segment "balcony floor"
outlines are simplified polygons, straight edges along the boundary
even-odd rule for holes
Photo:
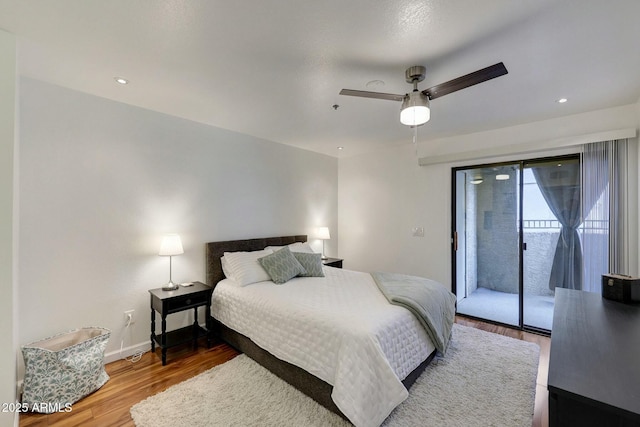
[[[485,288],[479,288],[468,296],[457,302],[457,313],[494,321],[506,324],[518,326],[518,294],[506,293],[492,290]],[[525,293],[524,302],[524,324],[526,325],[551,331],[553,317],[554,297],[550,296],[530,295]]]

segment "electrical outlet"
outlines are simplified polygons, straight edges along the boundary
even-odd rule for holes
[[[424,237],[424,227],[418,226],[412,228],[412,236],[415,237]]]
[[[124,312],[124,320],[126,325],[127,323],[130,325],[135,323],[135,315],[134,317],[135,310],[129,310]],[[129,318],[131,319],[129,322]]]

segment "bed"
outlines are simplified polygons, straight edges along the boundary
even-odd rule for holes
[[[390,305],[380,293],[372,296],[365,288],[371,288],[371,280],[368,274],[324,267],[325,278],[295,278],[282,285],[275,285],[271,282],[260,282],[245,286],[237,286],[225,277],[220,259],[227,252],[246,252],[257,251],[272,246],[282,246],[306,242],[305,235],[206,243],[206,282],[214,287],[212,306],[212,324],[216,335],[327,408],[359,426],[379,425],[396,405],[406,398],[407,391],[436,354],[435,347],[413,315],[403,308]],[[296,321],[283,322],[279,311],[286,298],[305,298],[305,292],[325,292],[327,287],[339,293],[354,294],[350,297],[364,299],[365,310],[345,310],[344,318],[334,313],[310,326],[306,323],[307,313],[319,308],[320,312],[340,304],[322,297],[307,298],[314,303],[300,308],[299,299],[295,309]],[[386,338],[380,342],[367,336],[360,338],[356,332],[338,329],[342,323],[360,325],[361,320],[346,311],[365,312],[364,317],[377,328],[385,328],[383,334]],[[268,326],[267,339],[259,333],[270,317],[279,327]],[[247,306],[246,313],[239,315],[237,305],[243,297],[242,304]],[[386,321],[389,315],[389,326],[378,326],[380,322]],[[405,354],[400,349],[407,346],[413,349]],[[295,329],[299,323],[305,330],[299,333]],[[292,336],[299,336],[300,342],[289,341]],[[384,313],[374,313],[375,307],[384,309]],[[316,357],[325,359],[325,364],[315,361]],[[349,349],[349,355],[343,355],[345,349]]]

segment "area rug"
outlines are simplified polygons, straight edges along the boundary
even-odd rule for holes
[[[454,427],[487,426],[530,427],[532,423],[539,352],[539,347],[535,344],[455,324],[448,352],[444,357],[435,358],[411,388],[409,397],[395,409],[382,425],[386,426],[450,426]],[[137,427],[221,426],[347,426],[351,424],[318,404],[244,355],[240,355],[229,361],[172,387],[133,406],[130,412]]]

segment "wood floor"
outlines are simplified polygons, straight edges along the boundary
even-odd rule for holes
[[[201,347],[196,351],[188,346],[169,350],[166,367],[161,365],[159,354],[146,353],[137,363],[121,360],[106,365],[106,369],[111,378],[101,389],[74,404],[71,412],[67,413],[44,414],[30,413],[20,415],[20,427],[35,426],[55,426],[59,427],[80,426],[100,427],[111,426],[135,426],[128,411],[135,403],[233,358],[239,353],[224,343],[218,343],[209,349]],[[541,347],[538,375],[533,427],[548,427],[548,414],[546,382],[547,378],[550,342],[550,338],[460,317],[456,317],[456,322],[461,324],[527,341],[534,342]]]

